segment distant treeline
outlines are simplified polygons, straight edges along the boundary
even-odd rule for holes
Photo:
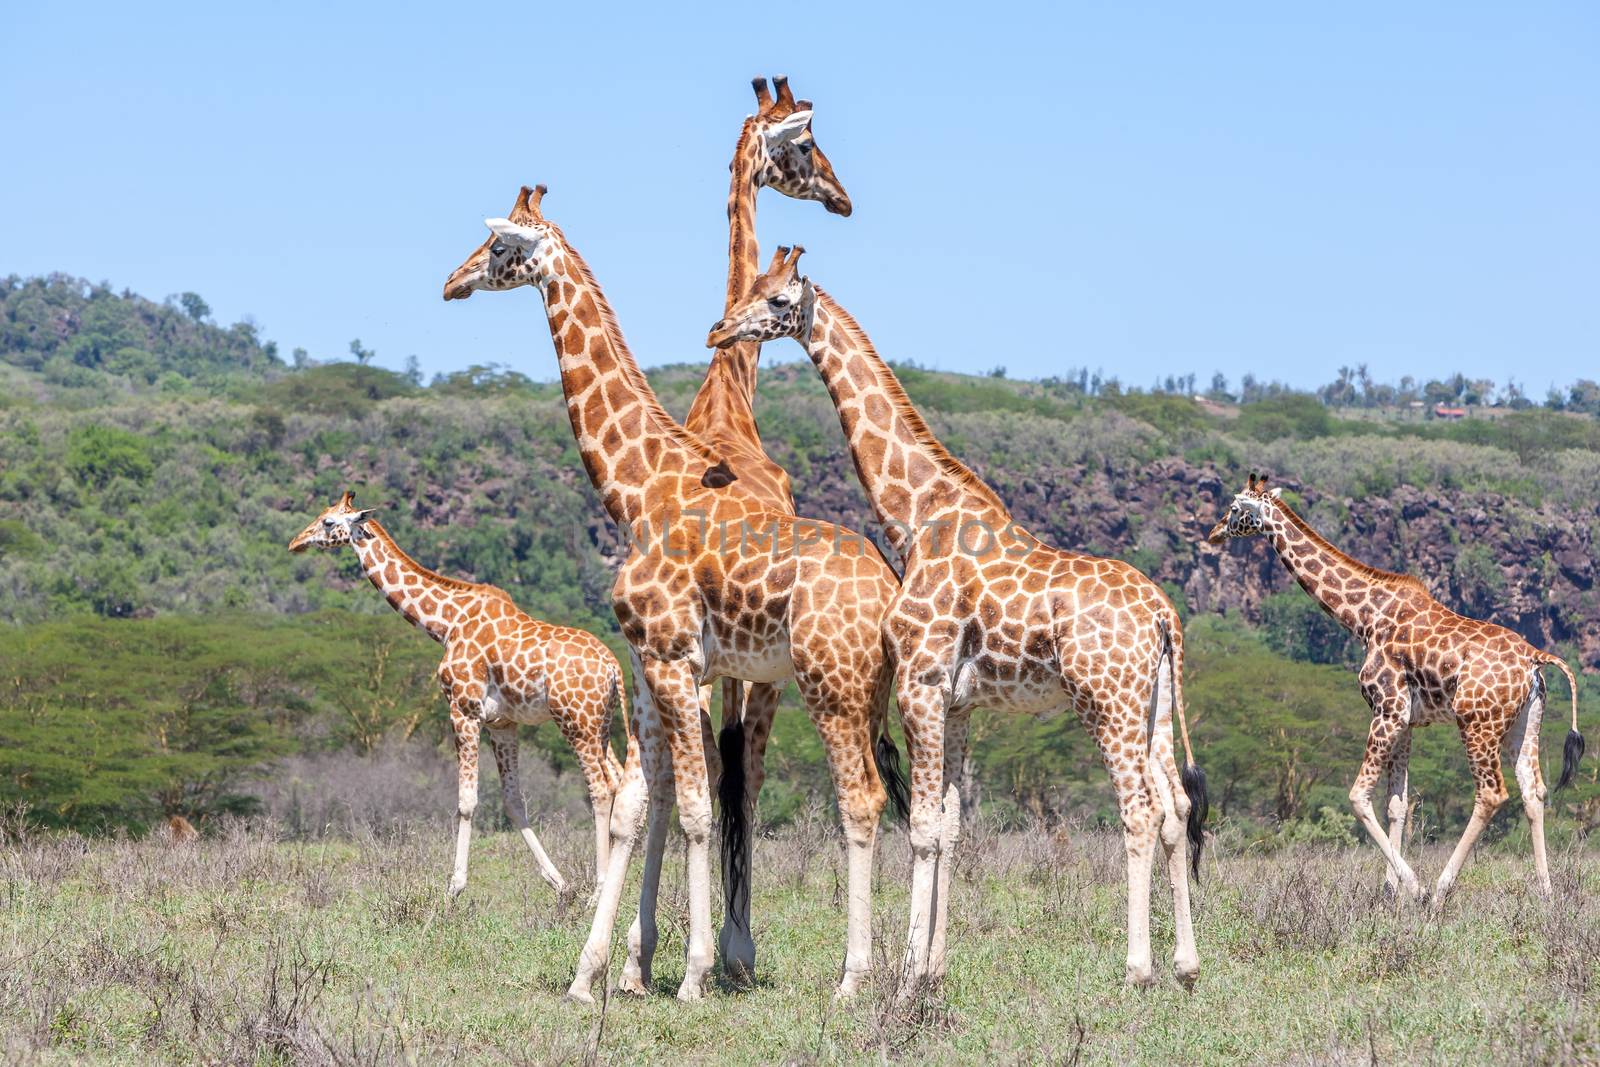
[[[438,650],[391,613],[346,554],[289,556],[285,541],[346,488],[376,508],[404,548],[432,567],[506,587],[529,612],[617,639],[608,595],[621,548],[582,472],[557,384],[535,380],[554,364],[535,360],[522,369],[477,365],[435,378],[384,369],[358,340],[347,361],[319,363],[300,351],[284,356],[249,322],[219,328],[194,293],[159,303],[56,275],[0,284],[0,804],[26,802],[40,821],[83,828],[144,825],[169,812],[200,818],[249,808],[248,780],[284,753],[347,749],[357,754],[398,736],[433,743],[444,737],[431,672]],[[1216,378],[1204,389],[1189,375],[1139,391],[1082,370],[1038,382],[944,373],[901,364],[905,387],[948,444],[988,479],[1028,525],[1059,544],[1125,558],[1158,579],[1188,617],[1194,729],[1224,814],[1272,832],[1333,832],[1363,740],[1367,714],[1353,683],[1353,647],[1267,557],[1203,551],[1197,533],[1254,466],[1273,471],[1323,532],[1380,565],[1416,570],[1446,602],[1517,627],[1535,642],[1591,665],[1600,662],[1600,597],[1592,577],[1600,530],[1600,420],[1589,416],[1594,383],[1575,384],[1558,409],[1524,404],[1512,390],[1459,380],[1380,388],[1359,368],[1317,394]],[[974,761],[986,807],[1008,817],[1031,813],[1112,817],[1109,794],[1083,731],[1069,716],[1043,723],[982,719]],[[826,394],[809,363],[769,363],[762,371],[758,415],[772,454],[791,472],[803,513],[860,525],[868,515]],[[762,813],[777,820],[826,792],[826,771],[803,713],[781,725]],[[1455,738],[1441,730],[1420,741],[1415,786],[1438,819],[1459,820],[1470,797]],[[675,365],[649,373],[670,411],[684,413],[704,367]],[[1424,402],[1502,405],[1461,421],[1424,420],[1407,412],[1412,394]],[[1590,773],[1564,804],[1599,798]],[[1547,744],[1559,744],[1561,716],[1551,711]],[[556,760],[564,751],[553,733],[538,742]]]

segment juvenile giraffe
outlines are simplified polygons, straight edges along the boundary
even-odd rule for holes
[[[1570,780],[1585,746],[1578,729],[1575,675],[1560,658],[1534,648],[1508,628],[1458,615],[1435,600],[1418,579],[1365,565],[1342,553],[1313,530],[1262,477],[1253,474],[1207,537],[1212,544],[1264,534],[1295,581],[1367,648],[1358,678],[1373,715],[1364,760],[1349,795],[1354,811],[1387,860],[1386,885],[1420,898],[1423,890],[1401,854],[1407,812],[1408,766],[1411,727],[1443,722],[1455,722],[1465,745],[1476,784],[1473,812],[1465,832],[1438,879],[1432,901],[1437,905],[1445,899],[1479,834],[1508,797],[1501,766],[1502,744],[1512,755],[1524,809],[1530,827],[1537,881],[1544,896],[1551,894],[1543,829],[1546,790],[1538,757],[1539,732],[1546,694],[1541,668],[1548,664],[1563,672],[1571,689],[1572,716],[1558,789]],[[1386,773],[1388,781],[1388,836],[1381,830],[1372,805],[1372,794]]]
[[[1158,835],[1166,851],[1176,919],[1175,973],[1185,983],[1195,980],[1199,967],[1190,918],[1184,832],[1186,818],[1198,861],[1205,786],[1189,750],[1182,695],[1183,640],[1178,616],[1157,585],[1126,563],[1052,549],[1020,527],[991,488],[945,450],[920,417],[858,323],[798,270],[799,248],[781,250],[738,307],[710,331],[709,346],[795,337],[817,366],[837,408],[857,470],[890,545],[905,563],[902,584],[882,626],[894,671],[912,766],[911,839],[914,861],[907,969],[914,979],[943,977],[951,865],[961,826],[957,774],[966,753],[970,712],[976,707],[1043,716],[1071,707],[1094,736],[1115,788],[1125,832],[1129,885],[1128,981],[1139,985],[1153,982],[1148,923],[1151,864]],[[1176,704],[1187,764],[1181,776],[1173,759],[1171,714]]]
[[[541,215],[541,188],[521,190],[508,218],[487,220],[492,234],[446,281],[445,299],[463,299],[475,291],[535,286],[542,293],[573,429],[586,468],[609,515],[630,540],[630,552],[613,585],[613,604],[636,671],[635,707],[629,728],[638,736],[642,773],[654,793],[672,780],[688,851],[690,929],[681,999],[699,999],[712,961],[709,896],[710,797],[702,737],[699,685],[718,676],[773,683],[793,678],[827,752],[846,838],[848,862],[848,937],[839,993],[853,993],[869,969],[872,854],[885,795],[874,761],[872,738],[888,704],[889,681],[877,627],[896,585],[893,571],[864,537],[840,527],[772,512],[736,490],[738,481],[717,451],[670,419],[632,357],[600,288],[563,233]],[[644,781],[628,777],[615,802],[609,872],[569,996],[592,1001],[592,982],[603,973],[626,868],[644,813]],[[654,902],[641,900],[641,936],[654,941]],[[648,989],[648,973],[625,975],[627,989]]]
[[[531,850],[543,878],[559,894],[567,886],[530,827],[518,779],[517,725],[554,721],[577,756],[585,776],[595,821],[596,895],[607,873],[612,802],[624,775],[609,745],[613,715],[621,704],[623,684],[619,663],[602,641],[588,632],[535,620],[519,610],[504,591],[494,586],[447,578],[418,565],[398,547],[370,509],[358,509],[348,491],[288,544],[291,552],[353,546],[366,576],[396,611],[446,649],[436,677],[448,702],[458,757],[458,823],[455,865],[448,892],[453,899],[466,887],[472,821],[478,799],[480,732],[487,727],[498,767],[505,810]]]
[[[821,202],[830,213],[848,217],[853,206],[812,132],[812,104],[795,98],[785,76],[773,77],[771,92],[764,77],[752,80],[758,110],[743,121],[729,168],[727,305],[740,298],[760,269],[755,220],[759,190],[765,186],[792,198]],[[781,693],[781,683],[753,683],[746,689],[742,681],[728,677],[723,684],[722,729],[719,739],[721,773],[718,789],[721,808],[724,921],[717,942],[728,974],[746,981],[754,977],[755,952],[750,913],[751,827],[764,776],[764,755]],[[732,488],[780,515],[796,514],[787,473],[764,452],[754,413],[760,346],[749,343],[717,351],[683,424],[720,454],[737,479]],[[672,796],[653,796],[646,848],[646,871],[659,872]],[[624,975],[625,985],[650,964],[633,956]],[[643,896],[654,901],[657,890],[651,885]],[[702,703],[709,708],[709,692],[703,690]],[[636,936],[629,944],[643,946]]]

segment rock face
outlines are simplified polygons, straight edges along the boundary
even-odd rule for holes
[[[1568,508],[1548,502],[1537,509],[1494,493],[1461,493],[1402,486],[1387,494],[1360,499],[1322,496],[1314,486],[1278,481],[1298,497],[1297,510],[1342,551],[1375,566],[1416,575],[1448,607],[1510,627],[1541,649],[1576,642],[1584,667],[1600,669],[1600,595],[1595,588],[1595,553],[1600,507],[1593,499]],[[1234,613],[1258,622],[1261,601],[1273,593],[1297,588],[1269,545],[1259,540],[1213,547],[1203,540],[1238,487],[1214,466],[1167,457],[1132,472],[1111,472],[1082,464],[1062,466],[1053,478],[1009,480],[1005,471],[978,470],[993,483],[1007,483],[1002,495],[1019,521],[1047,541],[1060,547],[1126,558],[1183,599],[1191,611]],[[835,455],[795,485],[802,514],[861,527],[870,513],[847,455]]]

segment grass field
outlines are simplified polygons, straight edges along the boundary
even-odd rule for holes
[[[1595,971],[1600,939],[1595,854],[1575,844],[1553,849],[1554,904],[1538,899],[1516,833],[1481,850],[1443,912],[1384,903],[1377,851],[1299,846],[1262,854],[1221,845],[1206,863],[1196,919],[1204,973],[1192,994],[1170,979],[1171,911],[1159,887],[1154,925],[1160,984],[1147,992],[1123,988],[1124,921],[1121,840],[1102,831],[1002,834],[979,828],[964,842],[953,906],[951,974],[941,994],[907,1004],[894,991],[909,866],[903,833],[885,834],[875,908],[880,981],[850,1004],[830,1002],[844,938],[842,851],[827,820],[815,817],[758,843],[755,909],[761,979],[751,992],[716,987],[704,1003],[683,1006],[671,996],[684,966],[681,843],[668,856],[654,998],[613,998],[603,1014],[561,1000],[588,920],[581,901],[558,907],[512,834],[479,837],[468,891],[452,905],[445,898],[451,840],[442,824],[397,834],[296,844],[245,825],[192,844],[13,836],[4,847],[5,902],[0,939],[0,1046],[6,1062],[247,1063],[861,1062],[883,1060],[1089,1063],[1594,1062],[1600,1057]],[[568,824],[544,837],[558,865],[574,875],[587,867],[585,827]],[[1420,871],[1437,873],[1445,852],[1422,849]]]

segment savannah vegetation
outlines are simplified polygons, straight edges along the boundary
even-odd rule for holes
[[[954,960],[946,997],[905,1007],[888,988],[839,1010],[827,1004],[843,919],[825,764],[791,691],[770,748],[756,881],[762,984],[747,996],[613,1005],[606,1023],[555,1007],[583,933],[582,907],[549,897],[486,789],[468,896],[444,907],[454,775],[444,711],[431,677],[439,649],[396,616],[361,577],[352,554],[289,556],[285,541],[346,488],[378,513],[405,550],[437,570],[502,585],[531,614],[596,631],[620,651],[607,596],[621,548],[583,473],[537,337],[525,368],[475,365],[425,381],[412,360],[388,370],[357,340],[337,360],[278,350],[251,322],[221,327],[192,292],[161,302],[60,276],[0,279],[0,795],[7,894],[0,1001],[6,1058],[333,1062],[631,1059],[671,1048],[678,1059],[847,1060],[892,1056],[1117,1059],[1385,1061],[1402,1050],[1444,1062],[1594,1058],[1595,875],[1583,837],[1600,819],[1594,760],[1551,808],[1556,905],[1532,895],[1519,804],[1504,806],[1443,916],[1379,905],[1380,857],[1358,838],[1345,798],[1370,718],[1352,677],[1360,652],[1266,557],[1220,562],[1195,542],[1250,467],[1267,468],[1327,536],[1378,564],[1414,568],[1449,605],[1507,623],[1581,667],[1600,667],[1600,599],[1592,575],[1600,528],[1600,385],[1580,380],[1536,400],[1513,382],[1376,380],[1359,367],[1314,393],[1248,378],[1127,383],[1082,369],[1037,382],[896,367],[942,438],[995,485],[1027,524],[1057,542],[1127,559],[1161,581],[1186,618],[1190,723],[1212,792],[1215,858],[1207,861],[1197,926],[1206,973],[1192,998],[1166,986],[1142,996],[1121,991],[1122,911],[1112,799],[1087,736],[1070,716],[1039,722],[978,716],[970,770],[979,825],[960,861]],[[792,474],[802,513],[865,527],[868,515],[826,395],[809,364],[767,363],[757,413],[773,454]],[[1411,759],[1417,847],[1435,874],[1471,808],[1471,784],[1453,731],[1420,730]],[[581,777],[554,729],[525,732],[524,781],[541,834],[565,874],[585,871]],[[878,910],[883,958],[898,956],[905,840],[886,834]],[[704,368],[672,365],[649,372],[670,411],[684,413]],[[657,985],[674,982],[678,880],[668,871]],[[1544,736],[1547,762],[1565,733],[1565,687],[1553,677]],[[194,820],[203,840],[174,850],[155,832],[171,814]],[[1580,674],[1582,724],[1594,741],[1600,705],[1593,674]],[[1463,421],[1429,419],[1433,404],[1467,405]]]

